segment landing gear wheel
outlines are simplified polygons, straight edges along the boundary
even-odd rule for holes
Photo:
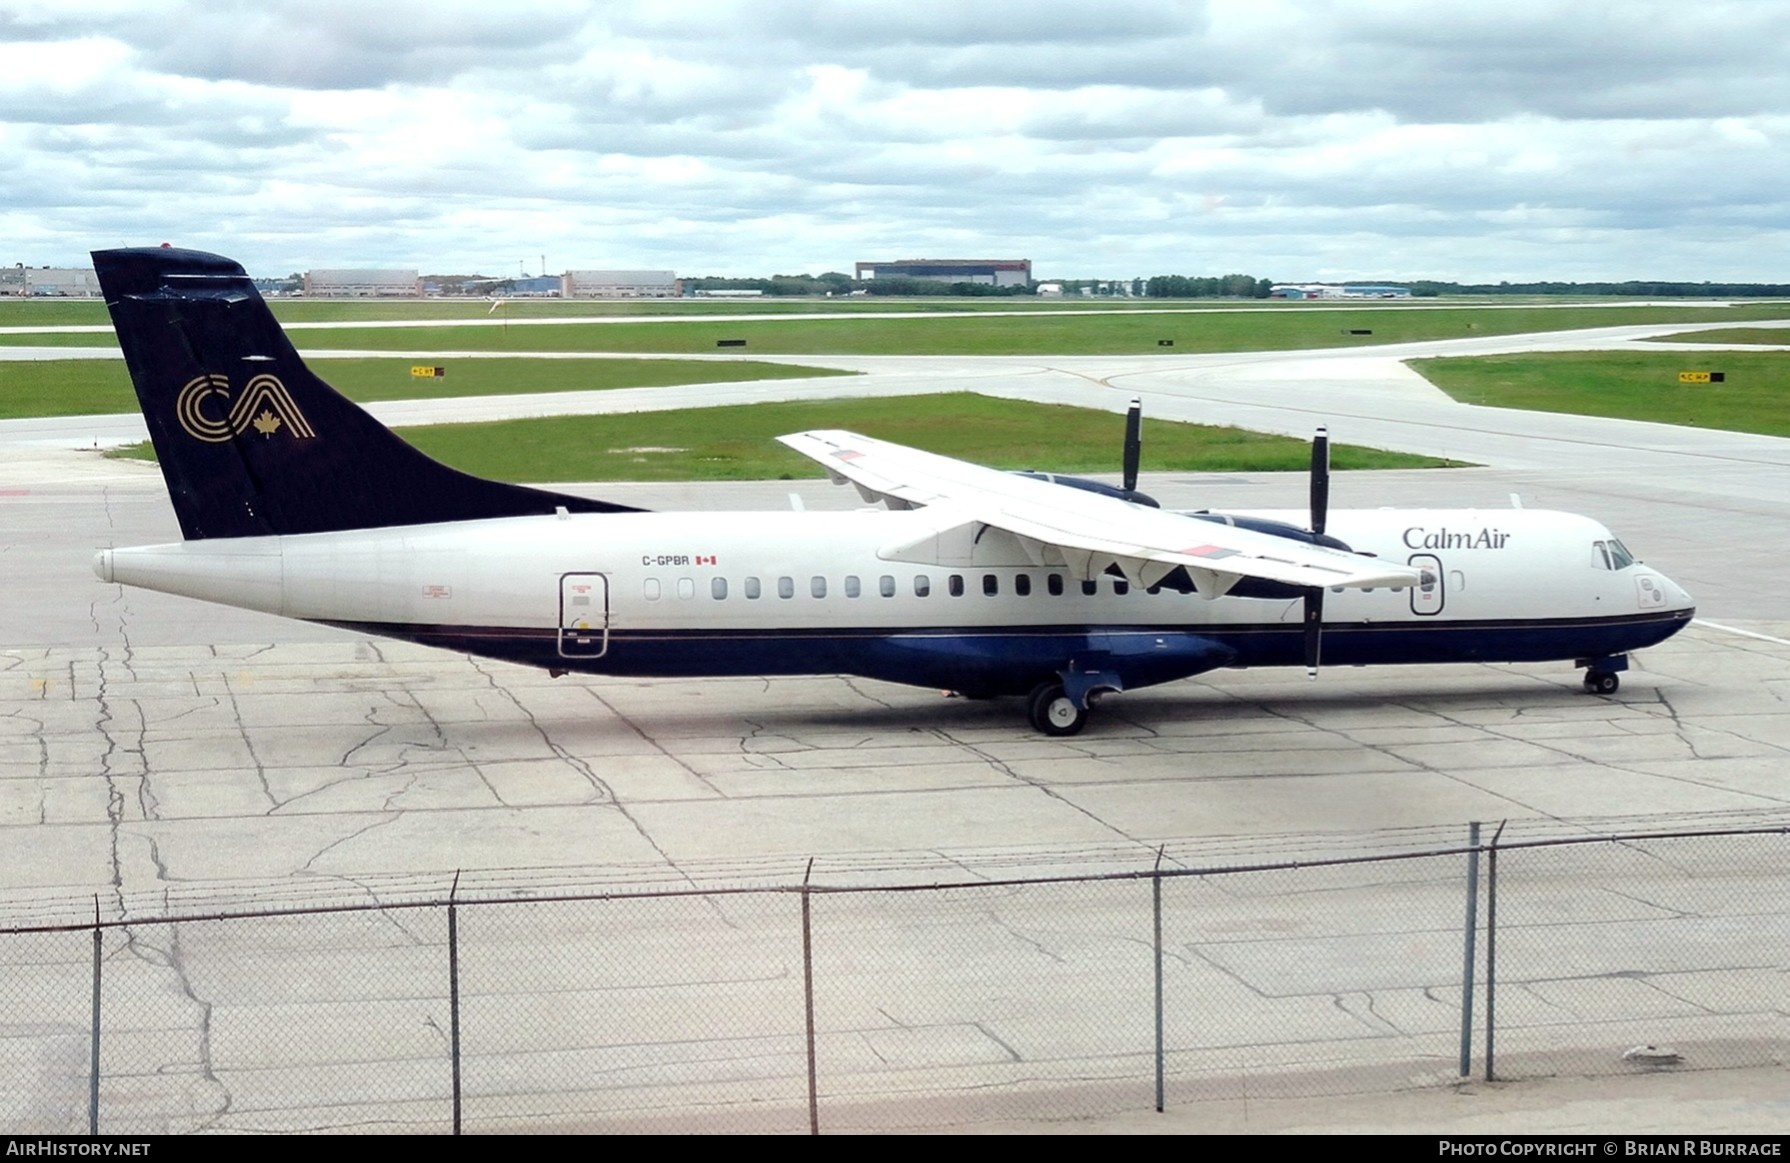
[[[1587,671],[1584,680],[1584,688],[1591,693],[1601,695],[1614,695],[1620,688],[1620,678],[1616,673],[1601,671]]]
[[[1062,685],[1057,683],[1044,683],[1034,689],[1028,699],[1028,715],[1031,725],[1040,733],[1050,736],[1069,736],[1077,733],[1085,726],[1088,716],[1087,710],[1079,707],[1067,696]]]

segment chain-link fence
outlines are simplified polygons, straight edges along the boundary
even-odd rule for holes
[[[1208,1099],[1377,1093],[1450,1084],[1465,1073],[1506,1078],[1783,1063],[1790,1044],[1790,829],[1777,824],[1644,834],[1510,835],[1368,855],[1307,846],[1308,859],[1201,859],[1199,852],[1037,854],[1009,863],[920,862],[795,875],[778,884],[669,884],[642,878],[358,886],[257,910],[192,899],[89,901],[87,921],[46,917],[68,904],[36,902],[37,919],[0,930],[0,1126],[24,1133],[247,1131],[844,1131],[1093,1115]]]

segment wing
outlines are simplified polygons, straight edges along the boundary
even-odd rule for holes
[[[1133,584],[1151,587],[1177,568],[1186,568],[1202,597],[1220,597],[1247,576],[1306,588],[1416,586],[1422,581],[1418,570],[1382,560],[1197,519],[993,469],[839,430],[819,430],[780,436],[778,441],[822,464],[835,484],[853,483],[866,501],[881,501],[895,508],[926,508],[937,513],[927,540],[967,524],[1010,533],[1034,565],[1066,567],[1083,579],[1093,579],[1115,564]],[[899,560],[920,542],[885,547],[884,556]]]

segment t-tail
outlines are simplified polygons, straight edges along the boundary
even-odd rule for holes
[[[95,268],[184,535],[187,540],[311,533],[553,513],[631,511],[629,507],[477,478],[435,462],[406,443],[307,368],[240,264],[203,252],[162,247],[94,251]]]

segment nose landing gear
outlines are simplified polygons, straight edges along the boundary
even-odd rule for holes
[[[1619,673],[1628,669],[1628,659],[1626,655],[1585,658],[1575,660],[1576,665],[1586,669],[1583,681],[1584,689],[1589,693],[1605,696],[1614,695],[1620,688]]]

